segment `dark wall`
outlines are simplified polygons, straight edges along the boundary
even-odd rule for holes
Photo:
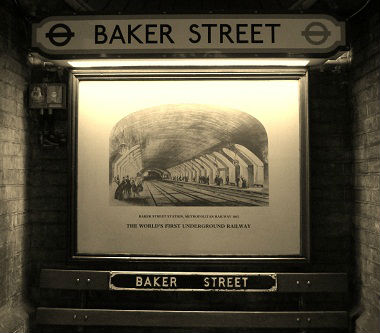
[[[311,242],[312,265],[314,269],[349,272],[350,266],[351,248],[350,233],[352,207],[351,182],[352,173],[351,154],[351,121],[350,110],[347,105],[348,95],[348,66],[325,65],[324,67],[310,71],[309,96],[310,137],[310,172]]]
[[[354,171],[354,206],[353,222],[354,230],[353,234],[355,243],[355,288],[356,306],[360,316],[356,323],[356,332],[380,332],[380,189],[380,101],[380,12],[378,2],[373,0],[371,5],[366,12],[354,19],[351,26],[352,40],[352,70],[350,74],[350,93],[353,119],[352,128]]]
[[[29,71],[26,64],[27,55],[28,33],[27,26],[10,1],[4,0],[0,8],[0,147],[0,332],[16,332],[26,331],[28,326],[28,309],[25,302],[27,278],[31,263],[30,252],[30,243],[29,204],[27,192],[27,181],[30,168],[28,161],[30,140],[29,121],[26,105],[26,94],[29,78]]]

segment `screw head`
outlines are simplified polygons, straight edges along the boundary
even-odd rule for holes
[[[86,282],[89,283],[91,282],[91,279],[89,278],[87,278]]]
[[[296,284],[299,286],[300,285],[300,281],[298,280],[297,279]]]
[[[311,318],[307,318],[307,322],[310,323],[311,322]]]
[[[78,279],[77,277],[75,281],[77,282],[75,283],[77,283],[81,282],[80,281],[79,277]]]
[[[309,279],[307,282],[307,286],[311,286],[311,281]]]
[[[86,321],[88,320],[88,316],[86,314],[84,317],[85,322]]]
[[[298,317],[297,316],[296,320],[298,323],[302,320]]]
[[[73,320],[76,320],[77,319],[77,315],[75,313],[73,316]]]

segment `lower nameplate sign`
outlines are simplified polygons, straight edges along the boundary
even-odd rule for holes
[[[110,272],[109,286],[111,290],[120,290],[173,291],[224,291],[247,292],[272,292],[277,291],[277,276],[273,273],[225,273],[219,272],[215,273],[209,272],[198,272],[194,273],[182,272]]]

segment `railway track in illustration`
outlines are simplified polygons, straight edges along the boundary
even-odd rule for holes
[[[178,206],[263,206],[268,204],[268,201],[261,197],[259,193],[254,195],[246,193],[235,193],[235,191],[229,191],[229,189],[221,189],[212,187],[200,188],[194,184],[185,184],[177,183],[159,182],[156,181],[148,183],[151,185],[173,205]],[[149,190],[156,205],[160,205],[154,198],[151,190]]]

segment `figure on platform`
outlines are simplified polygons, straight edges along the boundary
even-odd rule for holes
[[[242,188],[247,188],[247,182],[245,178],[243,177],[241,177],[242,184]]]
[[[134,197],[135,199],[136,195],[138,195],[137,190],[137,186],[134,179],[131,179],[130,186],[131,184],[132,196],[133,197]]]
[[[119,180],[119,183],[115,191],[115,193],[114,198],[118,200],[123,200],[124,183]]]
[[[131,194],[131,183],[128,175],[127,175],[124,181],[124,200],[128,200],[130,198]]]
[[[139,193],[143,191],[143,181],[141,180],[140,179],[137,183],[137,194],[139,197]]]
[[[227,186],[228,184],[229,186],[229,177],[227,174],[225,182]]]
[[[236,186],[239,187],[240,179],[240,177],[237,177],[236,180]]]

